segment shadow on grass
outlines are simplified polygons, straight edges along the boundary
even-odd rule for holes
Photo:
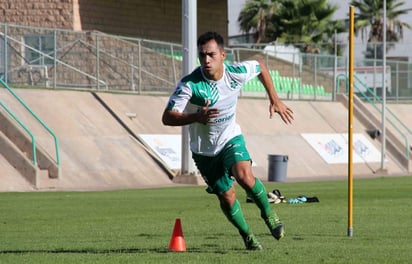
[[[150,248],[141,248],[143,249],[135,248],[107,249],[52,249],[48,250],[44,249],[22,250],[0,250],[0,255],[5,254],[134,254],[157,253],[183,254],[186,253],[202,253],[225,254],[234,251],[240,252],[245,251],[244,249],[236,248],[229,250],[225,250],[219,249],[211,246],[206,248],[190,248],[183,252],[179,252],[169,251],[168,249]]]

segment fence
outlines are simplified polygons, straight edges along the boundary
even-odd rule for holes
[[[178,44],[134,38],[129,38],[104,34],[100,32],[78,32],[66,30],[20,26],[0,23],[0,75],[9,85],[22,87],[31,86],[59,89],[80,89],[110,91],[119,91],[135,93],[153,93],[170,94],[178,80],[182,77],[182,46]],[[269,68],[277,90],[282,97],[292,99],[333,100],[336,93],[345,91],[344,84],[338,88],[336,78],[339,74],[347,72],[348,58],[323,54],[307,54],[292,50],[283,50],[275,46],[267,46],[263,48],[247,48],[239,47],[226,49],[229,62],[258,58],[265,60]],[[387,80],[388,92],[387,100],[412,100],[412,64],[406,61],[386,60],[389,67]],[[355,61],[357,73],[367,85],[379,94],[382,90],[381,76],[382,72],[381,62],[377,60],[365,60],[360,58]],[[253,82],[245,88],[243,95],[252,96],[263,96],[264,92],[258,83]]]

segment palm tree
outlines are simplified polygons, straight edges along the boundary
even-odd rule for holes
[[[330,41],[333,37],[335,33],[340,33],[345,31],[345,29],[342,21],[332,21],[332,18],[338,7],[329,4],[327,0],[282,0],[276,14],[271,23],[276,26],[278,29],[274,36],[278,37],[278,41],[287,44],[292,44],[298,47],[302,52],[309,53],[319,53],[320,51],[316,44],[327,43],[331,44],[329,48],[333,47],[333,43]]]
[[[255,36],[255,43],[260,43],[266,40],[266,32],[268,23],[274,14],[276,8],[276,4],[271,0],[248,0],[245,4],[239,15],[238,20],[240,28],[243,32],[248,33],[253,29]]]
[[[368,28],[370,29],[368,39],[367,49],[365,53],[365,58],[378,58],[382,59],[383,53],[381,42],[383,42],[383,0],[352,0],[351,3],[357,10],[355,13],[355,23],[356,33],[361,32],[363,39]],[[385,29],[386,27],[386,39],[388,43],[387,50],[394,46],[394,42],[397,42],[403,38],[403,29],[406,28],[411,29],[411,25],[408,24],[399,20],[399,16],[406,14],[412,9],[398,9],[406,3],[396,0],[386,0],[386,13],[387,19]]]

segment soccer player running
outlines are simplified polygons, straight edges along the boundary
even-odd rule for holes
[[[287,125],[293,121],[293,111],[278,98],[270,75],[264,63],[253,60],[230,65],[224,63],[226,56],[223,37],[215,32],[206,32],[199,37],[197,43],[200,66],[181,80],[171,96],[162,116],[163,125],[176,126],[189,125],[190,147],[194,161],[208,187],[207,192],[217,195],[221,209],[227,218],[238,230],[248,250],[262,250],[262,246],[253,233],[245,219],[239,202],[236,197],[235,188],[233,184],[234,178],[253,200],[260,210],[262,217],[274,238],[281,239],[285,234],[285,228],[277,215],[272,209],[268,201],[266,188],[260,180],[253,175],[250,157],[240,127],[236,122],[236,107],[241,88],[248,81],[257,76],[264,86],[270,100],[269,113],[270,119],[276,112]]]

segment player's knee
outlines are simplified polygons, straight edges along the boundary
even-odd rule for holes
[[[237,170],[236,174],[236,178],[238,182],[242,185],[244,184],[248,186],[254,182],[254,177],[250,169],[246,168],[241,168]]]
[[[232,187],[230,190],[222,194],[218,195],[218,199],[219,199],[221,205],[229,208],[233,205],[236,199],[236,195],[234,190]]]

